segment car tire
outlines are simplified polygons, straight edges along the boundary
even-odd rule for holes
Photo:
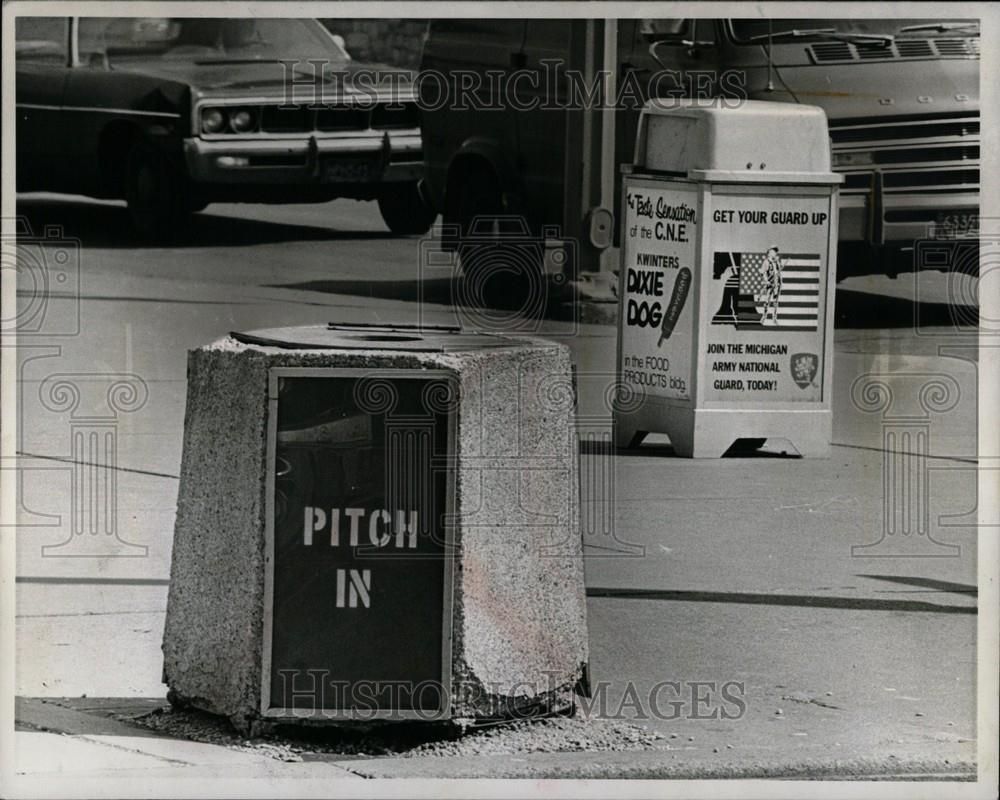
[[[378,196],[378,205],[382,217],[391,232],[396,235],[420,235],[429,231],[437,215],[428,205],[421,194],[416,181],[402,184],[390,185]]]
[[[125,192],[129,215],[134,229],[144,239],[154,241],[169,241],[179,236],[192,209],[186,188],[186,178],[179,166],[167,155],[145,142],[138,142],[131,150],[128,157]]]

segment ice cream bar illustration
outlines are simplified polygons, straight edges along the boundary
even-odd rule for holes
[[[687,267],[682,267],[679,271],[675,280],[671,297],[664,311],[658,346],[662,345],[663,341],[669,338],[673,330],[684,305],[689,292],[692,280],[692,271]]]

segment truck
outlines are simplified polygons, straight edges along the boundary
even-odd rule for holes
[[[720,102],[760,99],[821,106],[828,117],[832,166],[845,177],[840,200],[838,277],[880,271],[894,275],[912,263],[914,241],[925,238],[966,238],[977,234],[979,207],[979,25],[976,19],[623,19],[610,21],[615,51],[614,95],[605,99],[614,112],[614,166],[630,162],[641,103],[650,98],[691,97]],[[420,81],[425,172],[424,194],[456,235],[442,240],[445,248],[457,249],[478,215],[491,214],[523,218],[523,227],[537,235],[553,225],[572,230],[580,190],[572,169],[582,156],[572,148],[577,104],[595,96],[574,68],[588,59],[579,21],[535,19],[449,19],[430,22],[421,65],[422,74],[444,75],[453,98],[471,95],[467,87],[478,84],[478,103],[433,102],[443,92],[439,81]],[[621,181],[616,167],[615,205]]]

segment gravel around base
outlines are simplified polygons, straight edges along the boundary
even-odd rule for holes
[[[666,749],[666,745],[660,742],[664,737],[660,734],[623,721],[574,718],[548,718],[536,720],[525,720],[472,730],[459,739],[448,741],[428,742],[405,752],[403,756],[439,756],[494,755],[588,751],[628,751],[654,749]]]
[[[282,726],[264,736],[253,738],[241,736],[225,718],[195,710],[160,709],[140,717],[130,716],[121,719],[168,736],[211,744],[291,762],[306,760],[315,755],[372,756],[446,756],[666,749],[662,735],[623,721],[561,717],[552,717],[476,726],[459,735],[454,728],[404,723],[366,731]]]
[[[158,732],[167,737],[223,746],[230,749],[262,755],[289,762],[302,761],[302,750],[277,738],[263,738],[251,739],[240,735],[225,718],[195,710],[180,710],[164,708],[139,717],[129,716],[119,718],[132,724]]]

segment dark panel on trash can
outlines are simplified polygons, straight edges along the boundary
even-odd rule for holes
[[[450,603],[451,569],[445,523],[449,507],[454,386],[448,373],[378,373],[360,370],[273,369],[270,414],[272,501],[269,546],[263,714],[282,717],[339,716],[350,718],[443,718],[447,713],[450,679]]]

